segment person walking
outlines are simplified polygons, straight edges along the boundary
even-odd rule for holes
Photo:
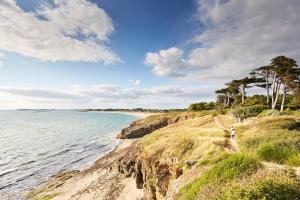
[[[236,131],[234,127],[232,125],[231,130],[231,137],[234,141],[235,139]]]

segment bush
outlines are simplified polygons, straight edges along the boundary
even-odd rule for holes
[[[229,191],[227,191],[216,198],[215,199],[221,200],[225,200],[229,199],[234,200],[252,200],[263,199],[286,200],[294,200],[299,199],[300,195],[300,188],[296,181],[290,180],[284,180],[277,178],[267,178],[267,179],[256,182],[252,185],[250,186],[246,186],[239,188],[233,188]]]
[[[215,103],[213,102],[201,102],[199,103],[195,103],[190,105],[188,109],[190,111],[194,111],[209,110],[213,110],[215,107]]]
[[[282,115],[293,115],[293,111],[289,108],[286,108],[282,113]]]
[[[262,145],[258,150],[257,153],[260,158],[267,161],[274,161],[279,163],[283,163],[287,160],[292,156],[296,154],[296,150],[287,147],[281,146],[274,144],[264,144],[266,145]]]
[[[281,115],[280,111],[276,110],[269,109],[267,110],[262,111],[259,115],[259,117],[272,116],[280,116]]]
[[[259,161],[255,158],[249,155],[243,154],[234,154],[223,160],[202,176],[186,186],[180,190],[179,195],[179,199],[183,199],[188,200],[194,199],[200,191],[202,187],[208,184],[216,182],[222,182],[234,179],[234,178],[251,175],[256,172],[261,165]]]
[[[244,106],[248,106],[261,105],[265,105],[267,100],[267,97],[263,95],[253,95],[255,96],[247,97],[245,100],[241,105]]]
[[[230,111],[230,115],[231,114],[237,118],[241,119],[245,119],[249,117],[253,117],[258,115],[259,114],[268,107],[261,105],[258,106],[249,106],[237,108]]]

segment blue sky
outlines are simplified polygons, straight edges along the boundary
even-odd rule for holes
[[[289,5],[283,0],[275,2],[258,0],[241,2],[237,0],[226,1],[214,0],[128,0],[124,1],[116,0],[37,0],[4,0],[0,5],[0,39],[0,100],[0,109],[33,108],[84,108],[127,107],[166,108],[185,107],[192,102],[214,100],[213,91],[230,79],[245,76],[255,66],[267,64],[272,57],[282,54],[299,59],[299,22],[298,9],[300,5],[298,0],[289,0]],[[276,11],[287,9],[285,14],[275,15]],[[280,31],[276,27],[284,27]]]
[[[74,84],[115,84],[125,86],[131,86],[130,80],[141,79],[146,81],[140,84],[146,87],[157,86],[174,82],[173,80],[161,78],[150,73],[152,68],[144,66],[143,62],[146,53],[150,51],[156,51],[177,44],[181,45],[192,36],[190,32],[183,31],[186,29],[192,30],[193,24],[193,14],[195,14],[194,1],[173,1],[169,0],[163,1],[130,0],[123,4],[115,0],[98,0],[93,2],[104,9],[114,22],[116,30],[111,36],[109,46],[113,51],[119,55],[123,62],[106,66],[102,63],[70,62],[44,62],[37,60],[14,54],[6,54],[7,58],[4,62],[6,69],[2,69],[6,73],[1,73],[0,82],[1,85],[21,85],[30,87],[38,85],[42,87],[55,87],[52,89],[67,88]],[[38,5],[38,1],[28,0],[16,1],[20,7],[27,11],[33,11]]]

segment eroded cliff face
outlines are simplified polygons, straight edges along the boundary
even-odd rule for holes
[[[178,160],[170,158],[171,159],[163,159],[158,156],[154,158],[155,157],[149,157],[142,153],[142,148],[138,143],[133,146],[129,147],[131,148],[126,155],[119,159],[117,163],[116,163],[118,171],[122,173],[127,177],[131,176],[135,177],[136,183],[136,187],[144,190],[144,200],[150,200],[174,199],[171,194],[169,190],[171,182],[183,174],[183,169],[177,166]],[[192,113],[182,113],[177,115],[167,114],[153,117],[149,119],[140,120],[133,123],[127,128],[123,129],[121,133],[118,137],[122,139],[125,139],[142,137],[153,132],[154,131],[167,126],[173,124],[186,120],[194,118],[196,116]]]
[[[138,146],[134,146],[136,147],[132,147],[132,151],[128,154],[121,158],[117,163],[117,167],[118,171],[122,173],[127,177],[131,176],[135,177],[136,183],[136,187],[139,189],[143,189],[144,193],[144,200],[154,200],[165,199],[168,192],[169,188],[170,181],[178,176],[176,165],[176,163],[168,162],[162,162],[141,156],[140,153],[141,152]]]

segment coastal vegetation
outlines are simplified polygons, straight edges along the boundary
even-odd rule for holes
[[[253,105],[253,103],[245,102],[246,98],[246,89],[253,87],[258,87],[263,88],[266,92],[265,98],[265,102],[261,101],[264,96],[256,96],[252,97],[251,102],[255,101],[255,104],[265,105],[269,107],[274,110],[279,107],[281,112],[283,112],[286,106],[295,107],[299,106],[300,76],[300,70],[295,60],[284,56],[277,56],[271,60],[270,64],[260,67],[253,69],[249,74],[249,76],[226,83],[226,87],[215,91],[217,95],[217,102],[220,106],[229,107],[233,107],[249,105],[249,103]]]
[[[149,116],[144,119],[134,122],[128,127],[123,129],[119,135],[120,139],[138,138],[135,144],[128,147],[125,153],[120,156],[119,152],[113,168],[126,177],[134,177],[137,188],[143,189],[144,199],[171,199],[186,200],[209,199],[221,200],[230,199],[236,200],[269,199],[299,199],[300,193],[300,143],[299,78],[300,74],[297,63],[293,59],[281,56],[272,59],[269,65],[256,68],[247,77],[227,82],[225,88],[216,91],[218,96],[215,102],[200,102],[192,104],[185,110],[174,110]],[[255,94],[249,97],[246,90],[252,87],[260,87],[264,89],[266,94]],[[236,130],[236,141],[230,137],[230,129],[232,125]],[[37,194],[50,195],[61,190],[54,189],[50,192]]]

